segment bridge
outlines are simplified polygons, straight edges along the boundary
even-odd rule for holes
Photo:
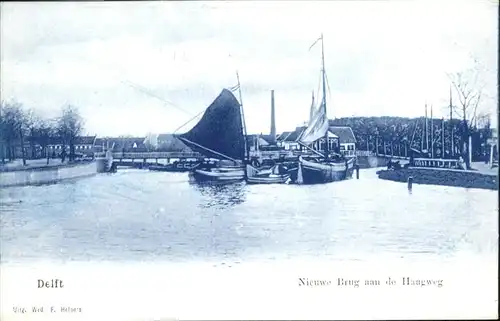
[[[193,152],[114,152],[112,154],[113,158],[113,162],[118,166],[123,166],[137,168],[147,168],[152,165],[165,164],[165,162],[161,162],[158,160],[166,160],[167,165],[172,159],[187,160],[193,160],[202,159],[203,155]],[[95,153],[95,157],[104,157],[107,155],[103,152]]]
[[[160,164],[159,160],[165,160],[169,164],[171,159],[188,160],[196,160],[204,158],[203,154],[192,152],[116,152],[112,153],[114,161],[119,166],[127,166],[139,168],[144,168],[153,165]],[[363,168],[386,166],[388,159],[409,161],[409,157],[390,155],[376,154],[375,152],[358,150],[356,152],[358,164]],[[436,159],[414,158],[414,167],[456,168],[458,164],[458,160],[454,159]],[[290,158],[297,157],[304,152],[288,150],[280,150],[276,151],[250,151],[251,158],[266,159],[277,159],[281,157]],[[105,153],[96,153],[96,157],[104,157]]]

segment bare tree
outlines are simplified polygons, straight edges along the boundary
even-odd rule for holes
[[[30,109],[25,112],[25,124],[27,131],[27,135],[28,133],[27,139],[30,145],[31,154],[30,157],[32,158],[36,158],[36,152],[35,147],[38,127],[40,123],[43,120],[31,109]]]
[[[3,100],[0,104],[0,151],[2,162],[2,164],[5,164],[6,150],[6,143],[4,133],[6,132],[5,128],[6,126],[4,114],[4,105]]]
[[[462,151],[463,157],[466,163],[467,169],[470,169],[470,164],[468,155],[469,145],[469,138],[471,134],[471,127],[473,127],[477,119],[478,107],[481,101],[482,91],[482,87],[478,85],[478,73],[474,70],[470,70],[465,72],[460,72],[448,75],[451,81],[459,100],[459,104],[453,107],[455,114],[461,119],[462,125],[461,137],[462,143]]]
[[[487,112],[481,112],[480,114],[479,112],[476,118],[476,126],[479,128],[490,128],[491,124],[491,114]]]
[[[55,131],[56,126],[52,124],[47,120],[41,119],[36,128],[35,135],[35,139],[42,149],[42,156],[47,157],[47,164],[49,164],[50,156],[48,150],[48,146],[50,142],[50,139],[56,136]]]
[[[1,135],[6,146],[7,150],[6,156],[12,161],[16,158],[16,146],[19,142],[20,144],[23,162],[26,166],[26,160],[24,146],[24,141],[26,126],[26,119],[21,104],[16,102],[12,102],[10,103],[3,103],[0,105],[2,117]]]
[[[75,144],[76,138],[80,135],[83,130],[84,123],[82,118],[77,107],[69,105],[62,109],[62,114],[58,121],[57,128],[57,135],[61,138],[63,147],[63,153],[65,153],[65,146],[69,144],[69,160],[72,161],[75,155]]]

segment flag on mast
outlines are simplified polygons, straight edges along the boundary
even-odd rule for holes
[[[315,40],[313,44],[310,46],[309,51],[315,46],[313,45],[317,45],[315,44],[320,40],[322,40],[322,36],[319,37],[319,38]]]
[[[230,91],[233,92],[237,91],[240,87],[240,84],[238,84],[234,86],[229,88]]]

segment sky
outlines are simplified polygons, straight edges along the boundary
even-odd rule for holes
[[[16,101],[46,117],[56,117],[63,106],[70,104],[78,107],[85,120],[85,133],[103,136],[133,135],[143,136],[149,133],[167,133],[188,131],[198,118],[179,128],[206,108],[223,89],[237,85],[236,71],[240,77],[241,93],[248,133],[269,133],[271,92],[275,90],[276,124],[278,132],[291,130],[308,120],[312,91],[318,92],[321,63],[321,45],[310,47],[323,32],[325,65],[329,86],[327,104],[328,118],[355,116],[423,116],[425,104],[432,105],[434,117],[448,117],[450,83],[449,76],[458,72],[479,75],[474,83],[483,92],[479,111],[491,113],[496,127],[497,93],[498,1],[487,0],[387,1],[318,1],[136,2],[0,3],[1,52],[0,87],[2,101]]]

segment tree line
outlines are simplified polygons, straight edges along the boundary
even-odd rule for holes
[[[48,146],[53,140],[58,140],[62,147],[61,153],[63,162],[67,153],[69,161],[73,160],[75,156],[75,143],[78,136],[82,133],[84,126],[84,122],[77,107],[70,105],[62,107],[59,116],[55,118],[50,118],[44,117],[41,113],[34,110],[25,108],[20,102],[0,102],[0,152],[3,164],[7,160],[11,161],[16,159],[18,154],[15,150],[20,150],[21,157],[25,166],[27,158],[36,158],[36,150],[35,146],[39,145],[41,148],[41,153],[42,157],[47,157],[47,163],[49,163],[50,155],[49,156]],[[26,148],[25,148],[28,143],[32,155],[27,155]],[[69,151],[66,150],[66,146],[69,146]]]
[[[477,159],[486,154],[486,140],[491,137],[490,120],[490,114],[479,112],[479,107],[485,94],[484,87],[479,80],[481,71],[478,61],[474,59],[474,64],[471,68],[452,74],[447,74],[450,81],[450,118],[446,120],[442,119],[427,119],[423,117],[415,119],[396,117],[356,117],[342,118],[331,121],[331,125],[348,126],[352,128],[358,142],[358,148],[385,154],[403,155],[402,151],[405,147],[407,153],[408,148],[440,157],[451,157],[462,156],[469,170],[470,164],[468,154],[470,141],[472,141],[471,149],[473,158]],[[458,98],[458,102],[452,103],[452,96]]]
[[[417,118],[395,117],[345,117],[332,120],[330,120],[330,126],[348,126],[353,130],[357,143],[357,149],[386,155],[403,156],[408,156],[411,150],[428,153],[435,156],[448,158],[462,156],[466,158],[467,151],[468,137],[472,137],[472,150],[473,158],[477,159],[483,156],[486,140],[491,137],[490,119],[484,116],[481,121],[472,123],[458,119],[433,119],[422,117]]]

